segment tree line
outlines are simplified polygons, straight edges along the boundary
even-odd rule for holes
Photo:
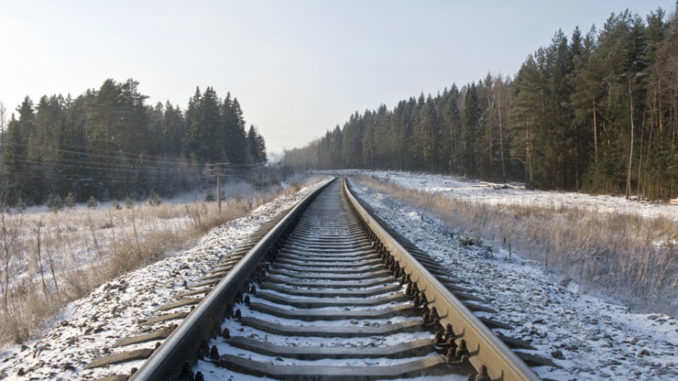
[[[169,102],[146,105],[147,96],[138,91],[138,82],[131,79],[121,83],[108,79],[97,89],[91,89],[76,97],[57,95],[41,97],[36,106],[28,96],[10,117],[0,136],[0,185],[5,203],[38,204],[55,195],[63,198],[70,194],[75,200],[84,201],[91,197],[102,199],[137,197],[152,194],[166,195],[194,188],[197,183],[205,180],[205,166],[210,163],[224,163],[235,174],[245,173],[245,169],[264,164],[267,160],[264,138],[251,125],[247,131],[241,107],[237,99],[228,93],[222,100],[211,86],[202,92],[197,88],[185,111]]]
[[[664,199],[678,196],[678,23],[675,14],[667,18],[663,10],[659,9],[642,18],[628,11],[610,16],[600,32],[594,27],[584,35],[578,27],[569,38],[559,29],[550,44],[529,55],[514,78],[488,75],[482,80],[458,88],[455,84],[435,96],[421,96],[401,101],[391,111],[382,105],[377,109],[353,114],[342,127],[337,126],[307,146],[284,152],[283,164],[294,167],[327,169],[351,168],[415,170],[454,174],[496,181],[519,180],[534,188],[571,190],[632,195],[653,199]]]

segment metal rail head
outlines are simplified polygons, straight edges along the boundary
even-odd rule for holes
[[[481,322],[477,319],[467,307],[460,301],[404,248],[371,216],[350,191],[346,179],[343,181],[343,191],[351,206],[364,224],[375,236],[398,264],[420,293],[418,297],[425,297],[432,315],[438,315],[434,317],[444,332],[448,326],[452,327],[452,334],[458,348],[464,348],[465,355],[481,377],[487,379],[508,381],[519,380],[541,380],[538,376]]]
[[[199,348],[204,341],[209,339],[214,331],[215,326],[222,322],[228,305],[246,283],[262,259],[266,254],[295,222],[314,198],[331,183],[337,179],[334,178],[307,196],[294,207],[273,229],[269,231],[191,312],[182,323],[155,351],[139,370],[132,376],[131,380],[156,380],[161,381],[176,380],[182,378],[182,369],[186,369],[186,365],[195,362]]]

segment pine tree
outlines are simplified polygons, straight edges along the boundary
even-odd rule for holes
[[[163,129],[162,134],[164,143],[161,148],[163,154],[171,157],[180,156],[186,153],[185,139],[187,134],[185,121],[182,113],[179,107],[175,107],[168,101],[165,105],[162,124]]]
[[[198,160],[202,160],[210,162],[222,162],[226,161],[226,148],[223,143],[225,139],[223,131],[223,119],[220,108],[220,101],[216,93],[212,87],[207,87],[200,102],[201,115],[199,120],[198,133],[197,137],[198,141],[197,156]]]
[[[194,95],[189,100],[185,118],[187,133],[187,150],[190,156],[197,158],[197,153],[200,144],[199,135],[201,112],[201,100],[202,96],[199,87],[196,87]]]
[[[439,168],[438,161],[440,157],[440,122],[437,110],[431,97],[429,96],[424,103],[421,103],[415,121],[415,148],[419,154],[419,168],[428,171],[433,171]]]
[[[246,143],[247,151],[246,149],[247,161],[249,163],[265,163],[267,160],[265,144],[263,137],[257,133],[255,128],[252,124],[248,131],[246,139]]]
[[[463,153],[462,126],[461,117],[458,104],[461,96],[457,87],[454,84],[449,91],[444,95],[442,116],[444,129],[448,138],[443,141],[446,146],[446,156],[443,160],[447,161],[446,172],[461,173],[462,151]]]
[[[230,92],[222,104],[223,124],[226,148],[228,153],[227,157],[229,162],[236,165],[240,165],[246,163],[246,140],[245,123],[240,105],[236,98],[230,99]]]
[[[461,169],[465,176],[470,177],[476,177],[478,173],[477,168],[478,159],[476,155],[478,143],[479,124],[481,113],[480,103],[476,86],[473,82],[466,90],[463,113],[462,114],[462,137],[464,144],[462,151],[461,165]]]
[[[342,154],[342,160],[347,168],[361,168],[363,134],[364,130],[361,116],[356,111],[345,125],[343,129]]]
[[[24,170],[25,166],[26,152],[25,146],[22,137],[20,124],[12,114],[11,118],[8,124],[6,143],[4,149],[4,165],[7,176],[8,198],[11,203],[16,202],[19,198],[24,185],[26,172]]]

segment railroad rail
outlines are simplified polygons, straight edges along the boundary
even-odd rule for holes
[[[347,182],[333,181],[316,191],[264,229],[226,265],[196,287],[193,293],[206,292],[206,297],[175,302],[176,307],[197,303],[179,327],[163,328],[163,344],[143,354],[149,359],[132,376],[132,380],[187,380],[236,379],[244,375],[300,380],[375,379],[439,376],[452,380],[536,380],[540,378],[526,365],[554,365],[548,360],[528,352],[515,352],[510,349],[530,349],[529,344],[493,333],[488,327],[506,329],[507,325],[485,318],[477,318],[472,311],[490,311],[470,289],[461,285],[416,247],[375,218],[352,193]]]

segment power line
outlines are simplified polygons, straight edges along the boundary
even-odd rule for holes
[[[43,152],[48,153],[64,153],[83,156],[89,159],[94,158],[107,160],[133,159],[138,160],[143,159],[151,162],[168,164],[173,165],[186,163],[186,160],[181,158],[171,159],[166,156],[150,155],[145,152],[137,153],[133,153],[120,150],[113,151],[104,149],[97,148],[95,152],[87,150],[87,151],[67,149],[53,147],[49,147]],[[29,145],[26,143],[14,143],[17,146],[28,149]],[[194,163],[198,165],[206,165],[208,162],[195,161]],[[108,152],[111,154],[102,154],[101,152]]]
[[[169,184],[183,184],[198,181],[217,175],[217,185],[220,194],[221,177],[231,177],[243,172],[264,168],[265,162],[233,164],[228,162],[210,163],[181,158],[169,159],[164,156],[162,160],[152,159],[154,156],[143,153],[136,155],[120,150],[111,155],[79,150],[59,148],[49,148],[42,152],[44,158],[20,159],[13,161],[23,166],[20,173],[9,172],[6,168],[0,168],[0,175],[14,179],[6,184],[11,188],[25,184],[40,182],[65,185],[71,183],[90,184],[95,187],[105,185],[119,187],[155,186]],[[20,144],[21,147],[28,148],[28,144]]]
[[[53,180],[52,177],[58,177],[58,180],[85,181],[91,182],[104,181],[128,182],[131,180],[130,176],[115,175],[98,176],[78,175],[58,173],[40,173],[36,171],[23,172],[18,174],[9,173],[3,170],[0,170],[0,174],[7,176],[24,179],[47,180]],[[167,174],[158,173],[154,174],[146,174],[141,178],[144,182],[149,181],[166,183],[170,180],[175,179],[175,174]],[[196,177],[205,178],[198,172],[192,172]]]
[[[112,155],[108,155],[86,151],[82,151],[54,148],[48,148],[44,153],[67,153],[75,155],[80,155],[86,157],[86,161],[104,163],[109,164],[111,160],[119,160],[142,161],[146,164],[174,166],[179,165],[189,165],[206,166],[214,163],[199,161],[193,161],[186,159],[179,158],[175,159],[169,159],[164,156],[149,155],[143,152],[135,154],[120,150],[118,151],[108,151],[116,153]],[[241,168],[256,167],[267,164],[264,162],[235,164],[226,162],[221,164],[230,168]],[[28,144],[16,144],[24,148],[28,148]],[[61,158],[58,160],[78,160],[71,158]],[[161,161],[152,157],[158,157],[163,158]],[[97,148],[97,152],[101,151]],[[103,161],[98,161],[99,158]]]
[[[26,160],[20,160],[19,162],[31,164],[20,173],[10,173],[5,170],[0,169],[0,174],[7,176],[12,176],[17,179],[30,180],[45,180],[49,181],[56,180],[96,183],[103,181],[108,182],[133,183],[139,181],[148,184],[161,184],[172,182],[178,174],[197,178],[213,177],[218,173],[218,182],[223,177],[234,177],[239,170],[246,169],[250,170],[264,167],[266,163],[249,163],[245,168],[235,169],[227,167],[228,163],[218,163],[218,172],[198,171],[195,167],[187,172],[184,168],[173,168],[162,170],[155,168],[142,168],[112,167],[108,168],[84,165],[45,163]],[[85,174],[65,173],[59,170],[78,169],[90,172]],[[130,175],[141,176],[141,178],[130,178]]]

